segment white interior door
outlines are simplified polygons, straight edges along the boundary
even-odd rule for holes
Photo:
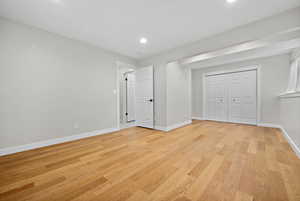
[[[226,80],[227,76],[225,75],[220,75],[216,77],[216,84],[215,89],[216,93],[216,120],[219,121],[227,121],[228,117],[227,110],[227,84]]]
[[[226,80],[226,76],[224,75],[219,75],[215,76],[210,76],[206,77],[206,92],[207,102],[206,100],[207,119],[211,120],[222,121],[227,121],[227,103]]]
[[[206,118],[209,120],[216,120],[216,100],[215,83],[215,77],[213,76],[210,76],[206,77],[206,104],[205,108],[206,114]]]
[[[229,95],[229,121],[232,122],[252,124],[256,124],[257,112],[257,73],[256,69],[251,71],[247,71],[235,73],[230,74],[230,79],[228,79],[229,83],[228,85]]]
[[[149,67],[145,67],[137,69],[135,74],[136,82],[136,92],[135,90],[136,96],[136,125],[139,126],[149,128],[154,128],[154,105],[153,100],[154,102],[153,95],[153,66],[147,66]]]

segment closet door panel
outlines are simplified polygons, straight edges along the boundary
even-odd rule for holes
[[[251,123],[256,124],[257,112],[257,72],[255,71],[247,71],[242,75],[243,83],[243,88],[242,95],[243,103],[241,109],[242,117],[244,122],[249,123]]]
[[[239,123],[256,124],[257,102],[257,82],[256,78],[257,70],[251,70],[253,71],[248,71],[232,73],[215,75],[205,77],[206,102],[205,109],[206,117],[208,120],[225,121]]]
[[[216,99],[215,82],[215,78],[211,76],[205,78],[206,80],[206,114],[206,118],[209,120],[215,120],[216,118]]]
[[[257,97],[256,74],[256,70],[248,71],[236,73],[232,73],[230,78],[228,82],[229,82],[228,88],[229,92],[229,121],[233,122],[242,123],[252,124],[256,124],[256,114],[257,108],[256,110],[257,105],[256,101]]]
[[[206,116],[208,120],[225,121],[227,121],[227,98],[226,79],[225,81],[226,77],[225,75],[216,75],[212,76],[207,76],[206,79]]]
[[[233,74],[228,74],[228,86],[229,104],[229,121],[234,122],[238,122],[241,118],[241,102],[242,84],[242,80],[240,79],[241,73],[231,73]]]
[[[227,87],[226,80],[227,76],[225,75],[217,75],[216,78],[216,83],[215,87],[216,93],[216,120],[221,121],[227,121]]]

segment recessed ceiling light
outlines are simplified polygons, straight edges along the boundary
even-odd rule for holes
[[[140,43],[143,44],[147,44],[148,41],[147,38],[143,37],[141,38],[140,39]]]
[[[228,4],[229,3],[233,3],[237,1],[235,0],[226,0]]]
[[[58,4],[62,4],[63,3],[62,0],[52,0],[52,2]]]

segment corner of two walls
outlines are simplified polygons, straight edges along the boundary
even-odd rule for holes
[[[289,55],[285,54],[266,58],[256,59],[240,62],[212,67],[206,68],[194,69],[192,74],[193,108],[193,112],[192,117],[203,118],[203,103],[202,96],[203,92],[202,79],[202,75],[205,73],[217,71],[223,71],[227,69],[238,69],[243,67],[247,67],[256,65],[260,66],[261,70],[261,77],[260,86],[261,92],[260,96],[261,102],[261,113],[260,124],[271,125],[280,125],[280,100],[278,97],[285,89],[289,73]],[[192,64],[191,67],[196,68],[198,64]]]
[[[0,151],[7,148],[21,146],[39,142],[41,143],[21,148],[30,148],[47,144],[56,143],[55,139],[67,140],[74,135],[87,134],[95,134],[117,128],[117,101],[115,92],[117,85],[117,69],[116,62],[121,61],[133,64],[137,62],[131,58],[107,51],[91,45],[19,23],[0,18],[0,95],[1,99],[0,110]],[[17,150],[4,150],[5,154]]]
[[[300,97],[296,97],[294,98],[282,98],[280,101],[280,107],[281,123],[281,127],[285,135],[288,136],[287,139],[290,143],[295,152],[297,153],[299,158],[300,158]]]
[[[297,155],[300,159],[300,97],[288,98],[279,98],[279,95],[285,91],[288,84],[288,79],[290,71],[290,54],[284,54],[275,56],[264,58],[229,64],[214,67],[198,69],[193,70],[192,77],[192,104],[193,110],[192,116],[201,119],[203,118],[203,107],[202,92],[203,94],[202,77],[203,73],[206,73],[216,71],[222,71],[225,69],[234,69],[254,65],[259,65],[261,69],[261,79],[260,83],[261,91],[261,117],[259,125],[263,126],[280,128]],[[192,64],[191,67],[197,67],[197,64]]]
[[[155,75],[158,83],[163,82],[163,84],[155,87],[155,94],[161,94],[163,100],[157,100],[155,112],[160,113],[161,117],[156,117],[156,123],[162,126],[167,126],[173,123],[181,121],[184,119],[184,115],[178,115],[172,116],[173,110],[181,109],[180,96],[186,94],[182,92],[180,94],[181,87],[179,87],[177,92],[174,87],[179,85],[174,81],[176,80],[178,75],[178,69],[174,68],[174,71],[166,67],[167,63],[166,61],[170,61],[193,55],[199,54],[199,52],[205,52],[234,45],[241,42],[254,40],[258,38],[265,37],[275,32],[283,31],[292,28],[300,26],[299,15],[300,17],[300,7],[297,8],[245,25],[236,28],[226,32],[219,34],[179,47],[140,61],[141,64],[147,64],[154,65],[155,69],[167,68],[162,73],[156,72]],[[266,98],[262,100],[262,121],[265,123],[272,123],[277,124],[281,122],[279,116],[279,103],[277,95],[283,91],[284,89],[287,77],[284,69],[287,65],[288,59],[281,59],[286,56],[279,56],[278,63],[277,65],[275,57],[274,62],[266,62],[270,64],[262,73],[265,78],[270,79],[274,70],[279,83],[270,82],[273,84],[265,84],[263,88],[264,92]],[[192,77],[192,113],[191,117],[202,117],[202,99],[199,93],[202,84],[201,79],[196,81],[197,74],[201,74],[201,70],[193,70]],[[241,65],[248,65],[249,62],[240,62]],[[240,65],[235,66],[227,65],[231,68],[240,67]],[[175,108],[167,106],[170,104],[176,106]],[[192,64],[187,67],[193,66],[198,64]],[[175,100],[179,97],[180,101]],[[276,66],[282,66],[278,68],[278,70]],[[279,71],[283,71],[282,75]],[[267,79],[264,83],[268,83]],[[274,68],[271,67],[274,63]]]
[[[166,72],[167,88],[167,126],[172,128],[173,127],[179,127],[180,125],[184,125],[190,123],[191,119],[191,69],[186,66],[182,66],[177,62],[167,63],[166,67],[167,73]]]
[[[146,61],[139,63],[140,68],[141,66],[154,65],[154,93],[155,103],[154,108],[155,112],[155,127],[158,129],[168,131],[173,129],[187,124],[191,122],[191,73],[190,69],[182,66],[177,63],[168,63],[164,62],[165,58],[163,61],[159,60],[152,60]]]
[[[295,95],[297,96],[287,97],[289,96],[285,97],[284,96],[280,98],[280,118],[281,122],[280,127],[287,139],[298,156],[300,159],[300,95]],[[300,57],[300,49],[293,51],[290,56],[291,62],[295,59]],[[299,87],[300,85],[300,72],[298,72],[298,80],[297,83]],[[289,69],[291,73],[293,73],[292,69],[292,65],[290,65]],[[288,83],[286,83],[286,88],[289,89],[290,82]],[[298,63],[298,71],[300,70],[300,67]],[[289,81],[291,81],[291,76]],[[300,92],[296,92],[299,94]]]

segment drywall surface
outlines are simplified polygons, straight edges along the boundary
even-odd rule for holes
[[[190,98],[190,93],[189,89],[191,80],[190,73],[191,72],[189,68],[185,68],[176,62],[173,62],[166,65],[167,75],[167,85],[166,89],[167,93],[167,116],[166,121],[167,119],[167,125],[170,126],[182,123],[187,121],[191,119],[190,108],[191,101]]]
[[[117,83],[117,72],[116,61],[122,61],[135,64],[134,60],[84,43],[66,38],[24,25],[0,18],[0,139],[0,148],[4,148],[73,135],[86,132],[117,127],[117,101],[115,92]]]
[[[139,61],[139,66],[154,65],[155,69],[155,90],[156,100],[155,113],[160,115],[156,117],[156,124],[167,126],[167,119],[173,119],[169,115],[166,109],[167,103],[174,99],[175,102],[179,95],[177,96],[170,96],[170,93],[164,93],[171,84],[177,81],[168,79],[175,79],[175,78],[170,67],[167,71],[162,68],[167,68],[167,64],[173,61],[177,61],[179,59],[206,52],[220,49],[247,41],[259,39],[274,34],[274,33],[284,31],[300,26],[300,7],[299,7],[283,13],[255,22],[242,26],[236,28],[226,32],[212,36],[202,40],[174,49],[162,53]],[[277,77],[279,77],[279,82],[265,91],[267,97],[271,98],[271,106],[267,105],[268,98],[264,100],[262,104],[267,106],[263,110],[262,119],[271,122],[279,122],[278,117],[268,116],[267,113],[270,109],[272,113],[272,108],[278,107],[279,103],[275,97],[275,93],[281,93],[282,87],[281,82],[286,78],[278,72]],[[195,97],[193,92],[193,108],[192,106],[193,115],[201,115],[201,110],[200,106],[195,106],[195,102],[200,103],[199,96]],[[275,73],[282,70],[285,73],[284,69],[287,65],[287,57],[278,64],[274,62],[275,66],[281,66],[279,69],[274,68]],[[270,67],[263,70],[264,77],[268,73],[272,73],[273,69]],[[257,64],[257,62],[251,62],[238,62],[243,65],[252,64]],[[269,88],[268,84],[264,84],[262,88]],[[193,91],[198,90],[193,87]],[[164,96],[160,94],[167,94]],[[191,73],[194,74],[195,70]],[[285,66],[284,68],[281,64]]]
[[[231,69],[237,69],[245,67],[255,66],[259,66],[261,71],[260,79],[261,99],[261,118],[259,122],[264,123],[280,125],[281,124],[280,115],[280,100],[277,95],[281,94],[286,89],[289,72],[290,55],[287,54],[283,55],[270,57],[229,64],[213,67],[203,68],[192,70],[192,116],[203,118],[203,79],[202,77],[204,73],[219,71],[225,71]],[[197,63],[190,65],[190,67],[196,67]]]

